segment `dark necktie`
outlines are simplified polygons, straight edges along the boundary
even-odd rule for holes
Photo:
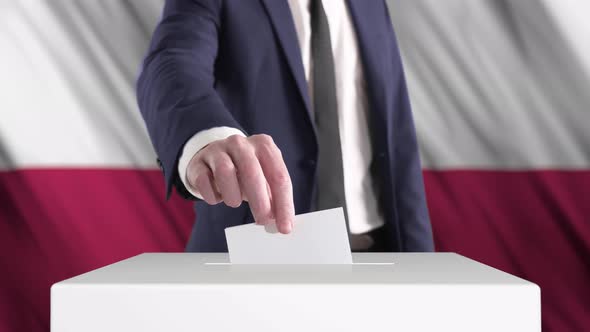
[[[339,127],[334,64],[328,21],[321,0],[311,0],[310,4],[311,24],[312,31],[311,38],[313,93],[313,103],[319,152],[317,170],[318,181],[317,194],[317,210],[323,210],[342,206],[346,215],[342,154]]]

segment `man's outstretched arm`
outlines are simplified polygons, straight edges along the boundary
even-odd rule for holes
[[[168,197],[174,183],[180,184],[177,164],[186,142],[197,133],[216,127],[236,128],[244,132],[224,105],[214,88],[214,66],[218,50],[218,37],[221,0],[167,0],[162,18],[155,32],[137,84],[137,96],[139,106],[153,144],[161,162],[166,182],[166,192]],[[280,152],[270,137],[263,135],[244,137],[234,136],[213,142],[192,157],[187,168],[187,180],[211,205],[222,201],[231,206],[237,206],[243,199],[248,201],[256,221],[260,223],[276,221],[280,232],[289,232],[292,226],[294,214],[291,182]]]

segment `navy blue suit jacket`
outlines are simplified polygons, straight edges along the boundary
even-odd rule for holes
[[[310,212],[315,184],[317,149],[306,81],[294,23],[287,0],[166,0],[162,19],[155,32],[137,84],[138,102],[166,180],[167,197],[174,185],[183,196],[189,197],[178,177],[177,162],[185,142],[197,132],[216,126],[226,126],[238,128],[248,135],[264,133],[270,135],[282,152],[293,183],[295,211],[300,213]],[[378,182],[379,197],[391,243],[391,251],[430,251],[434,248],[426,203],[415,131],[399,51],[384,0],[347,0],[356,30],[368,89],[371,132],[375,158],[373,164]],[[211,207],[203,201],[197,201],[195,206],[197,219],[186,250],[211,252],[227,250],[224,229],[229,226],[253,222],[247,203],[236,209],[220,204]]]

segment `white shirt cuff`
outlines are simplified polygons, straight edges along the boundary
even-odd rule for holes
[[[178,163],[178,173],[181,180],[188,192],[199,199],[203,199],[195,188],[192,188],[189,184],[187,177],[187,172],[188,164],[196,153],[214,141],[225,139],[233,135],[240,135],[246,138],[246,136],[241,130],[230,127],[215,127],[206,130],[200,131],[189,139],[185,144]]]

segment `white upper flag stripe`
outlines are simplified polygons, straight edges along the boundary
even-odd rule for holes
[[[0,169],[28,167],[111,167],[156,168],[156,159],[135,101],[135,78],[152,32],[161,11],[161,1],[46,1],[24,0],[18,1],[2,2],[0,13],[0,40],[3,46],[0,55],[0,71],[2,75],[0,82],[0,136],[2,140],[0,159]]]
[[[395,0],[390,2],[390,9],[399,37],[407,73],[424,167],[434,169],[489,169],[588,168],[590,164],[590,92],[590,70],[581,60],[579,52],[574,53],[572,44],[588,44],[588,34],[572,34],[582,29],[590,30],[590,20],[575,20],[571,11],[560,11],[558,15],[550,15],[543,3],[537,0],[510,1],[434,0],[407,1]],[[554,11],[570,4],[552,1]],[[588,6],[576,1],[578,10]],[[590,60],[590,52],[585,52],[586,60]],[[570,32],[566,39],[565,30]]]
[[[404,58],[424,167],[434,169],[537,169],[546,168],[577,169],[590,167],[590,38],[590,20],[586,19],[590,3],[574,0],[473,1],[469,0],[389,0],[390,6]],[[0,73],[0,169],[31,167],[155,167],[155,156],[135,102],[134,82],[151,34],[161,12],[162,0],[49,1],[22,0],[0,2]]]

